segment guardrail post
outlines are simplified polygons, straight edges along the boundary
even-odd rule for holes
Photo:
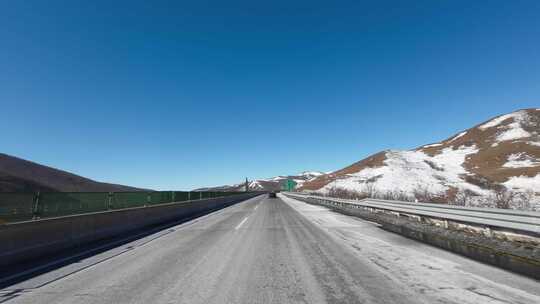
[[[113,199],[114,194],[113,192],[109,192],[107,198],[107,210],[111,210],[112,209]]]
[[[38,190],[38,192],[34,194],[33,208],[32,211],[32,219],[36,219],[39,218],[39,205],[40,193]]]

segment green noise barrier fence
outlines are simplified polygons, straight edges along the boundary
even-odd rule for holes
[[[195,192],[173,191],[155,191],[151,192],[52,192],[30,193],[0,193],[0,224],[14,222],[87,213],[163,204],[175,202],[192,201],[204,199],[223,197],[242,193],[244,192]]]

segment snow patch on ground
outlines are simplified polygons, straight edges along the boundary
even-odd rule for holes
[[[535,146],[540,146],[540,142],[537,142],[529,141],[525,143],[527,143],[527,144]]]
[[[533,157],[530,156],[523,152],[519,153],[515,153],[508,156],[507,161],[503,166],[503,167],[508,168],[516,168],[531,167],[535,166],[540,165],[540,162]]]
[[[531,136],[531,134],[523,129],[517,123],[513,123],[509,125],[510,129],[507,130],[497,136],[497,141],[502,142],[500,141],[505,141],[519,139],[529,137]]]
[[[502,184],[508,188],[515,188],[523,190],[529,190],[537,192],[540,191],[540,174],[537,175],[533,177],[531,177],[520,175],[522,176],[516,176],[509,178],[510,179]]]
[[[530,137],[532,136],[531,134],[522,128],[522,124],[526,124],[529,120],[529,116],[526,111],[520,111],[505,115],[500,117],[496,118],[489,122],[479,127],[482,131],[488,128],[497,126],[497,128],[502,129],[498,133],[496,137],[496,141],[499,142],[513,140]],[[514,121],[509,124],[505,126],[499,126],[499,124],[508,119],[512,119]]]
[[[365,191],[368,184],[373,186],[377,191],[382,193],[399,191],[407,195],[412,196],[415,190],[426,190],[432,193],[444,193],[450,186],[462,189],[467,189],[479,194],[488,194],[486,190],[474,185],[465,182],[461,176],[468,174],[463,165],[467,156],[479,152],[475,146],[461,146],[457,149],[445,148],[438,155],[430,156],[421,151],[387,151],[384,166],[372,168],[366,168],[345,178],[336,180],[322,188],[320,192],[325,192],[334,187],[357,191]]]

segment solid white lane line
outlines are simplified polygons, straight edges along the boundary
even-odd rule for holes
[[[249,216],[245,218],[235,227],[235,230],[238,230],[247,220]]]

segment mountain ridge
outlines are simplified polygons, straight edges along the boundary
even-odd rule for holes
[[[0,152],[0,192],[35,192],[39,191],[48,192],[110,192],[133,191],[145,191],[148,189],[143,189],[122,185],[95,181],[66,171],[43,165],[27,160],[6,154]]]
[[[473,196],[484,196],[495,195],[504,189],[520,192],[540,192],[540,109],[531,108],[519,110],[492,118],[438,142],[420,146],[411,150],[387,150],[376,153],[341,169],[318,177],[303,184],[299,190],[327,193],[331,188],[340,188],[352,191],[364,191],[368,188],[383,192],[398,192],[403,196],[414,196],[414,192],[419,190],[452,200],[459,192],[466,192]]]
[[[281,190],[283,185],[286,180],[290,179],[295,181],[297,185],[301,185],[307,181],[311,180],[318,176],[325,174],[317,171],[304,171],[300,173],[295,175],[282,175],[264,179],[256,179],[248,182],[248,190],[253,191],[276,191]],[[245,182],[232,185],[228,185],[212,187],[206,187],[202,188],[194,189],[194,191],[246,191]]]

